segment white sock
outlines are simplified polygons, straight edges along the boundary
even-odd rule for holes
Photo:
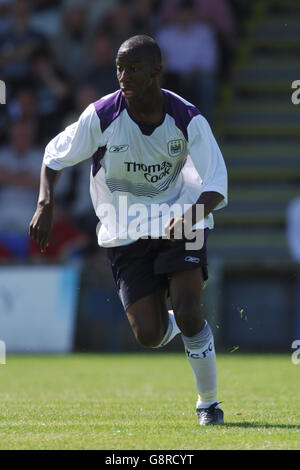
[[[217,397],[216,363],[216,357],[212,332],[207,322],[206,321],[204,328],[197,334],[191,337],[187,337],[182,334],[182,338],[185,346],[185,350],[187,358],[192,368],[195,378],[198,395],[197,408],[208,408],[212,403],[218,402]]]
[[[173,311],[174,310],[170,310],[168,311],[169,315],[169,321],[168,325],[167,330],[160,344],[155,347],[155,348],[159,348],[164,346],[170,342],[180,331],[179,327],[177,325]]]

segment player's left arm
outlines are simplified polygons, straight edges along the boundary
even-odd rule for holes
[[[167,234],[170,233],[170,239],[173,240],[177,238],[175,235],[176,233],[181,234],[187,233],[191,232],[192,228],[196,223],[200,221],[199,216],[203,214],[203,218],[207,217],[217,206],[219,206],[224,199],[223,195],[217,192],[211,191],[202,193],[195,204],[190,207],[183,217],[177,218],[171,218],[165,227],[165,231]],[[203,205],[204,211],[197,211],[197,205],[199,208],[199,205]],[[184,224],[186,227],[185,229]]]
[[[224,199],[224,195],[216,191],[204,191],[200,196],[194,205],[192,205],[190,209],[185,213],[185,218],[187,215],[192,222],[192,226],[198,222],[197,217],[197,213],[196,209],[198,205],[203,205],[204,209],[203,215],[204,219],[206,217],[221,204]]]
[[[212,210],[219,209],[226,206],[228,201],[228,179],[226,166],[221,152],[207,120],[203,116],[199,115],[192,119],[188,127],[188,150],[194,165],[202,181],[202,188],[200,196],[195,204],[204,204],[204,216],[206,217]],[[204,193],[216,193],[220,196],[214,195],[207,195]]]
[[[227,205],[227,196],[228,180],[226,166],[221,152],[209,125],[206,119],[203,116],[199,115],[192,119],[188,127],[188,152],[202,181],[202,191],[196,203],[191,206],[182,218],[174,219],[170,219],[167,229],[171,234],[171,239],[178,226],[179,233],[184,233],[182,225],[187,225],[187,231],[191,230],[192,226],[203,218],[207,217],[213,210],[222,208]],[[204,211],[197,211],[197,207],[202,204]]]

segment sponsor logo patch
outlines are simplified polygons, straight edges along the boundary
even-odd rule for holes
[[[144,172],[144,177],[148,182],[155,183],[157,182],[166,176],[170,174],[170,171],[172,167],[172,164],[168,162],[163,162],[159,164],[148,165],[134,162],[124,162],[127,172],[137,172],[141,171]]]
[[[171,157],[175,157],[182,154],[183,151],[185,146],[185,143],[183,139],[175,139],[168,142],[168,152]]]

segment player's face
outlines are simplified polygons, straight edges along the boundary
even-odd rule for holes
[[[117,73],[117,77],[124,97],[129,100],[134,100],[142,98],[145,93],[149,90],[155,81],[157,74],[154,67],[149,60],[148,62],[138,55],[131,52],[119,52],[116,61]]]

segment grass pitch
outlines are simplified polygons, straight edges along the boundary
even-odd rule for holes
[[[300,449],[300,365],[293,365],[289,355],[244,355],[239,352],[217,355],[219,394],[226,421],[225,426],[199,427],[195,410],[196,394],[192,372],[184,354],[156,353],[152,354],[95,355],[41,356],[8,356],[6,365],[0,365],[0,449],[158,449],[194,450],[199,449]]]

